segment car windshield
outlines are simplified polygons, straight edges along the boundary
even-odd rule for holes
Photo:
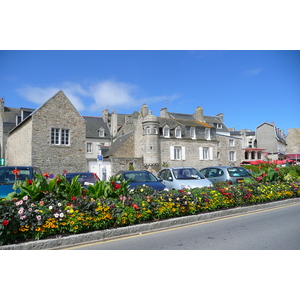
[[[156,182],[158,181],[156,177],[152,174],[148,172],[127,172],[125,173],[124,174],[124,179],[127,180],[131,179],[131,182]]]
[[[30,168],[24,167],[17,167],[19,168],[11,167],[1,167],[0,170],[0,183],[9,184],[13,184],[16,180],[20,180],[23,181],[27,179],[32,179],[31,170]]]
[[[173,169],[173,173],[176,179],[189,179],[187,180],[194,179],[203,179],[205,178],[204,175],[197,171],[196,169],[192,168],[182,168],[180,169]]]
[[[74,173],[70,174],[66,174],[66,179],[70,181],[75,177],[79,175],[78,180],[78,181],[82,183],[87,182],[95,183],[96,181],[96,176],[92,173]]]
[[[249,176],[248,171],[247,173],[246,169],[238,167],[232,167],[227,169],[230,176],[233,177],[240,177]]]

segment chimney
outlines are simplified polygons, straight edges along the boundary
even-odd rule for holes
[[[218,115],[217,113],[217,117],[219,117],[224,124],[224,114],[223,113],[219,113]]]
[[[148,106],[145,104],[144,103],[140,110],[140,116],[143,118],[147,116],[148,114]]]
[[[205,122],[203,114],[203,108],[201,107],[197,107],[194,115],[195,119],[200,122]]]
[[[168,111],[167,113],[167,108],[162,108],[160,111],[160,117],[165,118],[169,118]]]

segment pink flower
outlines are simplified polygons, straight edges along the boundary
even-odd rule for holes
[[[36,220],[41,220],[41,216],[39,215],[35,217],[38,219]]]

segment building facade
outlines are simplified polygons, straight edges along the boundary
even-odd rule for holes
[[[68,172],[81,172],[86,171],[86,163],[85,159],[86,151],[86,122],[74,107],[62,91],[60,91],[54,96],[33,112],[9,132],[6,148],[6,165],[26,165],[39,167],[44,172],[55,174],[61,174],[65,170]]]

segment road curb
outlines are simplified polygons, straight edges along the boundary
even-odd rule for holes
[[[47,239],[27,242],[19,244],[0,246],[0,250],[50,250],[59,249],[64,247],[110,239],[121,236],[126,236],[153,231],[161,229],[179,226],[186,224],[205,221],[224,217],[233,216],[254,211],[257,211],[281,206],[300,202],[300,198],[293,198],[291,199],[283,200],[249,206],[239,207],[229,209],[203,213],[195,215],[180,217],[154,222],[145,223],[123,227],[103,230],[67,236],[65,237],[59,237],[52,239]]]

